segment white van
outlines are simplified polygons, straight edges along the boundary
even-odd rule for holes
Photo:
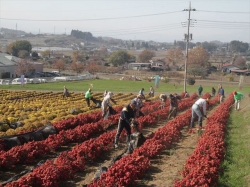
[[[21,78],[16,78],[12,80],[11,84],[21,84]],[[24,78],[24,84],[31,83],[30,79],[26,78]]]

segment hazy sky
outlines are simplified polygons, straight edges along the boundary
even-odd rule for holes
[[[191,2],[191,8],[197,11],[191,11],[191,24],[190,31],[193,35],[193,42],[199,42],[217,40],[224,42],[229,42],[233,40],[237,40],[250,43],[250,0],[196,0],[190,1],[184,0],[0,0],[0,27],[12,29],[17,29],[36,34],[41,33],[70,34],[72,29],[77,29],[83,31],[91,32],[95,37],[100,36],[107,36],[122,39],[138,40],[139,39],[148,41],[151,40],[162,42],[171,42],[184,39],[184,34],[187,33],[188,11],[182,11],[189,8],[189,3]]]

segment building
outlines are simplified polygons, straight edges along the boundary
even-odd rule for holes
[[[15,78],[19,77],[16,73],[17,67],[16,63],[20,62],[23,60],[21,59],[16,57],[5,53],[1,53],[0,51],[0,78]],[[28,63],[32,64],[35,70],[35,72],[43,72],[43,63],[34,62],[30,62]]]
[[[128,65],[128,69],[133,70],[149,70],[151,67],[151,63],[129,63]]]
[[[17,67],[15,63],[19,61],[20,59],[11,55],[5,53],[1,53],[0,51],[0,78],[16,78],[17,76],[15,72]]]
[[[234,73],[238,75],[249,75],[249,71],[248,69],[242,70],[237,66],[230,63],[226,63],[228,64],[223,64],[222,66],[222,70],[223,72]]]

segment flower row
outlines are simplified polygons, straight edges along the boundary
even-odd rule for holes
[[[182,172],[183,179],[175,182],[175,187],[181,187],[190,186],[188,187],[202,186],[207,187],[212,186],[216,186],[220,170],[220,165],[224,158],[225,154],[225,146],[224,139],[225,137],[227,120],[230,114],[230,108],[234,101],[233,96],[234,95],[230,95],[228,99],[219,106],[213,114],[213,115],[209,117],[205,130],[202,136],[199,140],[198,144],[194,152],[188,159]]]
[[[97,138],[95,139],[91,139],[83,143],[76,146],[70,151],[65,153],[65,154],[69,156],[62,156],[65,158],[69,158],[69,161],[73,162],[77,160],[81,160],[82,163],[86,163],[83,161],[87,158],[89,158],[93,160],[103,153],[103,151],[108,150],[110,149],[113,142],[116,131],[115,130],[110,132],[105,133]],[[22,184],[30,184],[38,186],[46,186],[47,183],[51,184],[52,182],[55,187],[59,184],[61,177],[62,179],[64,175],[65,174],[60,172],[62,171],[56,168],[60,166],[57,166],[54,162],[52,166],[51,165],[51,162],[47,161],[46,163],[36,169],[31,173],[21,178],[17,181],[9,184],[6,186],[18,186]],[[57,174],[55,174],[48,176],[47,177],[47,172],[42,171],[45,170],[47,171],[45,166],[50,165],[50,167],[53,167],[54,167],[53,172]],[[34,181],[40,181],[46,177],[46,181],[44,181],[39,184],[33,184]],[[72,168],[68,172],[73,174],[75,170]],[[141,160],[147,163],[147,158],[146,160],[141,157]],[[40,178],[38,180],[34,180],[33,176],[34,177]],[[53,183],[53,182],[57,181],[58,183],[57,185]],[[157,117],[159,112],[155,112]],[[156,120],[159,118],[155,117],[153,118]],[[157,123],[154,120],[153,124]],[[184,104],[185,102],[186,101],[181,102]],[[166,110],[164,113],[166,114]],[[153,112],[151,115],[153,116]],[[70,166],[73,164],[69,164]],[[81,167],[82,169],[85,167]],[[190,99],[187,100],[191,100],[191,97]],[[58,160],[58,157],[57,159],[54,160]]]

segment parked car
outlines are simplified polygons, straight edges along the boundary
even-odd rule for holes
[[[0,84],[3,85],[9,85],[10,84],[10,80],[0,79]]]
[[[21,78],[16,78],[12,80],[11,84],[21,84]],[[24,84],[26,84],[31,83],[30,79],[26,78],[24,78]]]

